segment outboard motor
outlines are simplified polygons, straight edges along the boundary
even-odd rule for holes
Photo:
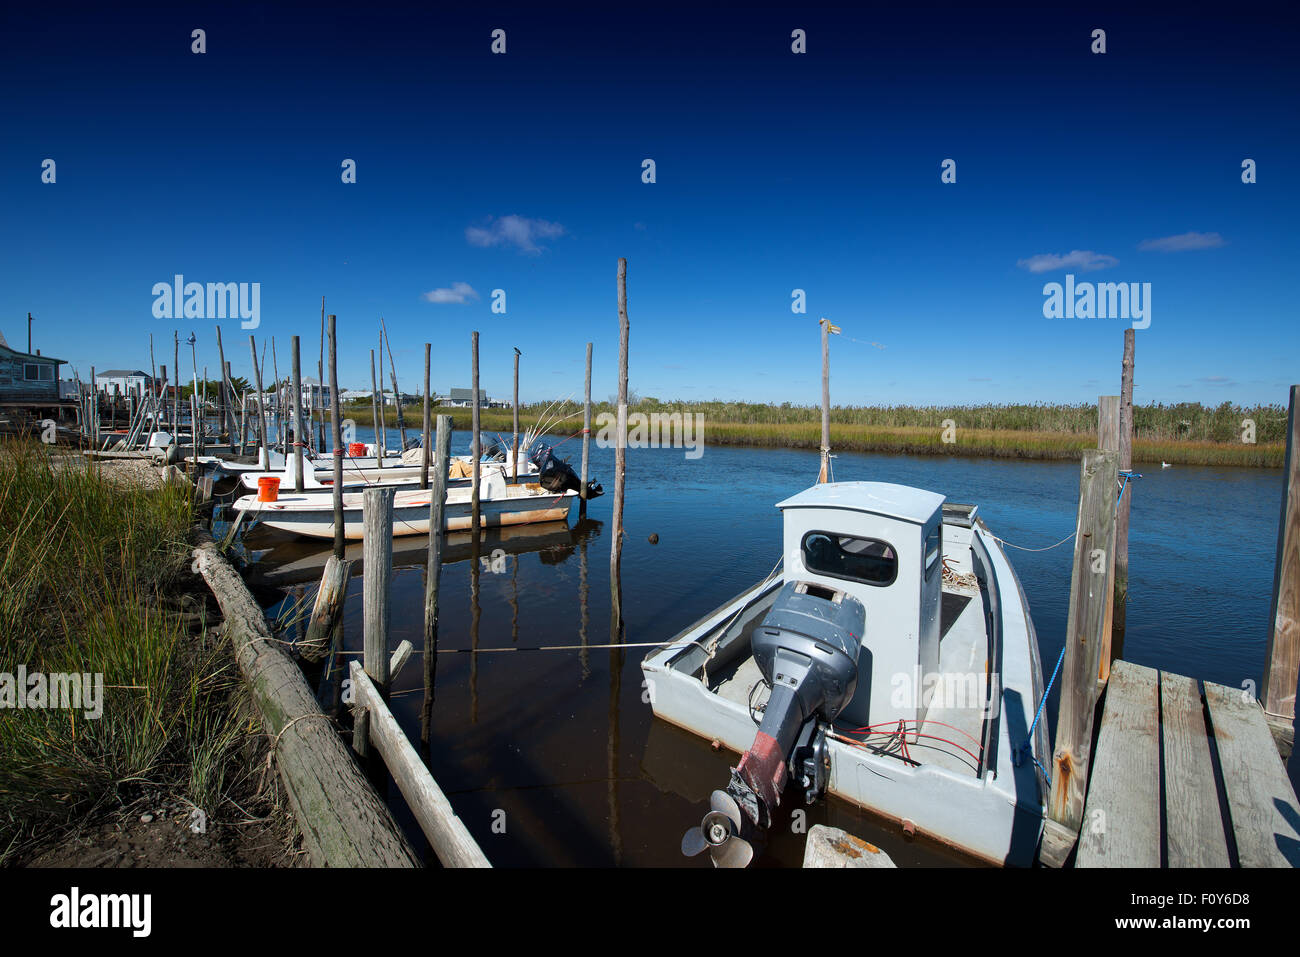
[[[581,479],[566,462],[555,456],[550,446],[541,445],[529,457],[538,470],[538,481],[541,486],[549,491],[559,493],[570,490],[582,493]],[[600,483],[588,480],[585,498],[589,500],[603,495],[603,489]]]
[[[710,811],[699,826],[686,832],[682,844],[683,853],[691,857],[707,848],[716,867],[745,867],[754,855],[746,836],[769,826],[789,777],[803,786],[805,799],[810,804],[825,788],[828,766],[825,738],[826,728],[852,699],[858,679],[858,655],[865,624],[865,609],[861,602],[842,591],[816,583],[793,581],[784,584],[771,610],[751,637],[752,655],[772,690],[753,743],[732,773],[727,789],[713,792]]]

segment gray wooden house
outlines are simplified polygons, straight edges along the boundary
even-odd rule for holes
[[[7,410],[27,410],[33,414],[61,418],[70,411],[75,416],[76,403],[60,398],[59,367],[66,363],[61,359],[18,351],[9,346],[0,333],[0,408]]]

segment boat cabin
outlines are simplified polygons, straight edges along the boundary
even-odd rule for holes
[[[857,690],[839,720],[857,727],[907,721],[909,729],[918,728],[925,715],[933,687],[922,678],[939,672],[940,618],[942,595],[942,540],[944,495],[881,481],[818,484],[777,504],[783,513],[785,581],[801,581],[843,592],[863,603],[866,613],[858,664]]]

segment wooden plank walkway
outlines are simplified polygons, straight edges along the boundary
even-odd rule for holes
[[[1077,867],[1300,867],[1300,808],[1260,706],[1240,690],[1205,682],[1203,698],[1193,679],[1116,660],[1111,672],[1090,779],[1076,861]]]

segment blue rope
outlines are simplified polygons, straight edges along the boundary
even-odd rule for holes
[[[1064,644],[1062,650],[1047,686],[1041,699],[1034,719],[1028,731],[1027,740],[1013,756],[1013,763],[1017,766],[1021,765],[1026,755],[1031,756],[1034,763],[1043,774],[1050,786],[1051,777],[1049,773],[1032,753],[1032,743],[1035,730],[1044,710],[1046,702],[1049,696],[1063,661],[1066,650]]]
[[[1130,471],[1121,470],[1119,473],[1120,479],[1120,487],[1119,494],[1117,498],[1117,508],[1119,502],[1122,498],[1125,489],[1129,479],[1135,479],[1142,478],[1141,474]]]

